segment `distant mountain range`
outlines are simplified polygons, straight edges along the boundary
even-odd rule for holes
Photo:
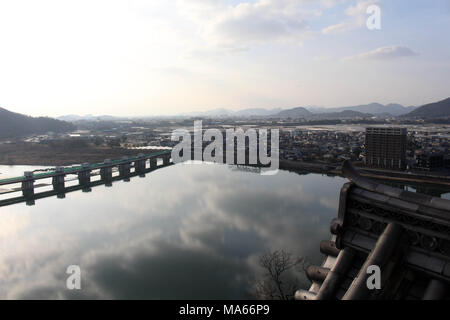
[[[389,104],[385,105],[378,103],[370,103],[370,104],[354,106],[342,107],[330,108],[326,108],[314,107],[308,108],[311,112],[316,113],[325,113],[334,112],[349,111],[353,111],[375,115],[379,115],[383,114],[387,115],[398,116],[409,113],[418,107],[410,106],[406,107],[399,104]]]
[[[235,111],[223,108],[219,108],[211,110],[202,112],[196,112],[184,113],[180,116],[204,117],[241,117],[258,116],[262,117],[274,115],[278,113],[283,110],[280,108],[271,109],[257,108],[252,108]]]
[[[371,103],[371,104],[343,107],[333,107],[329,108],[321,107],[297,107],[289,109],[284,109],[278,108],[272,109],[254,108],[237,111],[221,108],[203,112],[195,112],[184,114],[182,115],[186,116],[213,117],[224,117],[241,116],[248,117],[252,116],[257,117],[269,117],[292,118],[316,118],[323,119],[327,117],[336,118],[342,117],[346,118],[353,117],[359,117],[375,115],[398,116],[412,112],[416,107],[412,106],[406,107],[399,104],[391,104],[385,105],[377,103]]]
[[[312,116],[314,114],[311,112],[303,107],[297,107],[295,108],[284,110],[276,114],[277,117],[284,118],[307,118]]]
[[[46,117],[32,117],[9,111],[3,108],[0,108],[0,138],[12,138],[34,134],[43,134],[49,132],[61,133],[71,131],[75,129],[75,126],[71,123]]]
[[[291,109],[282,111],[275,116],[282,118],[302,118],[310,120],[324,120],[343,119],[360,118],[364,118],[373,117],[373,114],[369,113],[365,113],[353,110],[345,110],[334,112],[318,112],[314,113],[305,108],[301,107]],[[325,110],[332,111],[338,108],[331,108]]]
[[[278,113],[282,111],[282,109],[280,108],[271,109],[257,108],[249,108],[251,109],[246,109],[234,112],[234,115],[239,116],[254,116],[252,115],[259,116],[270,116]]]
[[[317,120],[325,120],[344,119],[367,118],[369,118],[374,116],[374,114],[366,113],[361,112],[352,110],[342,110],[344,111],[313,114],[310,118],[310,119]]]
[[[389,117],[422,117],[426,118],[433,117],[448,117],[450,98],[445,100],[420,107],[412,106],[405,106],[393,103],[385,105],[378,103],[373,103],[355,106],[339,107],[333,107],[327,108],[314,106],[298,107],[287,109],[276,108],[272,109],[256,108],[252,108],[235,111],[228,109],[220,108],[202,112],[193,112],[180,114],[179,117],[208,117],[212,118],[231,117],[235,117],[280,118],[326,119],[365,118],[374,116]],[[88,115],[81,116],[77,115],[66,115],[58,118],[59,120],[72,121],[86,120],[93,121],[97,120],[108,121],[128,119],[123,117],[115,117],[107,115],[98,116]]]
[[[233,111],[226,109],[217,109],[204,112],[199,112],[184,114],[184,116],[215,117],[250,117],[273,118],[283,118],[328,119],[365,118],[375,115],[390,116],[399,116],[403,118],[421,118],[425,119],[436,118],[450,118],[450,97],[444,100],[417,107],[407,107],[397,104],[392,104],[384,105],[377,103],[356,106],[332,108],[310,107],[298,107],[284,110],[279,108],[273,109],[254,108],[237,111]],[[75,130],[75,125],[69,122],[84,120],[88,120],[93,121],[97,120],[108,121],[128,119],[123,117],[116,117],[107,115],[99,116],[87,115],[83,116],[73,115],[68,115],[60,117],[56,119],[45,117],[32,117],[17,113],[12,112],[0,107],[0,138],[4,139],[29,135],[32,134],[43,134],[49,132],[53,132],[60,133]]]
[[[323,119],[347,118],[360,117],[368,117],[376,115],[393,116],[398,116],[409,113],[417,107],[405,107],[399,104],[392,104],[384,105],[377,103],[371,103],[371,104],[343,107],[323,108],[325,107],[300,107],[284,110],[275,115],[284,118],[303,118],[310,119],[308,118]]]
[[[420,107],[409,113],[405,115],[405,117],[412,118],[445,118],[450,117],[450,98],[449,98],[433,103],[428,104]]]
[[[84,115],[76,115],[72,114],[70,115],[66,115],[58,117],[56,118],[59,120],[66,121],[70,121],[70,122],[83,120],[92,121],[100,120],[101,121],[113,121],[115,120],[126,119],[122,117],[117,117],[108,115],[104,115],[96,116],[90,114]]]

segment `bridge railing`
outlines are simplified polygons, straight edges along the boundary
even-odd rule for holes
[[[23,175],[22,176],[0,179],[0,185],[4,185],[25,182],[25,181],[42,179],[49,178],[60,175],[65,174],[76,174],[83,171],[89,171],[96,170],[108,167],[114,167],[123,164],[130,163],[136,161],[145,159],[145,160],[162,156],[167,156],[171,154],[171,151],[163,151],[144,155],[132,157],[125,159],[113,160],[110,162],[105,162],[90,164],[87,168],[82,165],[71,167],[63,167],[63,171],[57,172],[56,169],[51,171],[41,173],[33,174],[32,177]]]

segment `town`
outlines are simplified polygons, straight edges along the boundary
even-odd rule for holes
[[[390,127],[407,128],[405,135],[405,163],[399,169],[404,171],[435,172],[441,175],[448,175],[450,170],[450,125],[442,125],[418,123],[412,124],[399,124],[385,123],[381,124],[351,123],[329,124],[322,125],[303,123],[288,122],[281,120],[252,119],[236,121],[236,119],[212,119],[204,118],[203,123],[203,129],[218,129],[224,131],[230,128],[241,128],[245,131],[249,129],[279,129],[279,153],[280,160],[336,166],[341,164],[345,160],[350,160],[364,165],[367,151],[365,143],[366,127],[373,127],[385,128]],[[41,146],[52,147],[56,150],[63,148],[67,150],[77,150],[82,157],[83,151],[97,154],[98,161],[104,160],[103,153],[118,150],[125,150],[133,155],[144,150],[160,150],[173,148],[178,142],[171,139],[172,132],[178,129],[192,130],[194,122],[197,118],[174,118],[170,119],[140,119],[79,121],[75,122],[76,129],[68,133],[49,133],[41,135],[33,135],[21,138],[5,140],[0,143],[0,149],[9,147],[18,150],[37,148]],[[0,156],[0,161],[4,164],[21,164],[14,160],[14,152],[8,152],[7,156]],[[34,164],[46,165],[45,160],[36,159]],[[33,161],[32,154],[28,156],[28,161]]]

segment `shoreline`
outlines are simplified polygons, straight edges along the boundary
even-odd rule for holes
[[[135,149],[87,146],[88,147],[76,148],[54,147],[43,144],[34,144],[18,143],[16,144],[0,144],[0,165],[11,166],[11,165],[36,166],[47,166],[51,167],[60,166],[70,166],[83,163],[98,163],[102,162],[106,159],[117,160],[125,156],[136,156],[141,153],[150,153],[162,150],[164,148],[143,148]],[[416,172],[410,173],[405,172],[361,167],[357,165],[356,167],[360,174],[367,177],[381,180],[390,181],[412,183],[422,183],[450,187],[450,176],[439,175],[435,175],[428,173],[420,173]],[[329,164],[304,162],[280,159],[280,165],[278,169],[297,172],[325,174],[342,176],[339,165],[335,164]]]
[[[368,168],[359,166],[355,166],[361,175],[365,177],[386,181],[400,182],[421,184],[422,183],[432,185],[450,187],[450,176],[434,175],[427,173],[411,172],[413,173],[398,171]],[[312,173],[316,173],[337,175],[343,177],[340,166],[334,165],[329,165],[317,163],[309,163],[297,161],[284,160],[280,160],[280,169],[307,171]]]
[[[0,144],[0,165],[15,165],[38,166],[70,166],[87,162],[90,163],[98,163],[102,162],[106,159],[117,160],[125,156],[132,157],[142,153],[143,154],[160,151],[163,149],[130,149],[118,147],[116,148],[87,146],[89,147],[75,148],[53,147],[48,145],[19,143],[17,144]]]

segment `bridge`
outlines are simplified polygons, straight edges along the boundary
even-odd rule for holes
[[[44,172],[38,173],[30,171],[24,172],[23,176],[9,178],[0,180],[0,196],[5,195],[13,194],[13,197],[8,197],[0,200],[0,207],[17,203],[26,202],[27,205],[34,205],[36,199],[38,199],[56,195],[59,198],[64,198],[66,193],[81,190],[84,192],[90,192],[92,187],[101,185],[112,186],[112,182],[121,180],[130,182],[130,178],[136,176],[145,177],[145,174],[160,168],[173,164],[171,160],[171,151],[162,151],[149,154],[140,154],[135,157],[124,157],[119,160],[112,160],[108,159],[101,163],[96,163],[92,164],[86,163],[77,166],[67,167],[57,167]],[[50,186],[53,188],[50,191],[36,192],[37,189]],[[74,185],[66,186],[67,182],[79,181]],[[100,179],[94,180],[91,179],[96,176],[100,176]],[[76,176],[73,178],[65,178],[70,175]],[[15,195],[18,192],[22,192],[20,196]],[[42,183],[36,184],[38,180]]]

